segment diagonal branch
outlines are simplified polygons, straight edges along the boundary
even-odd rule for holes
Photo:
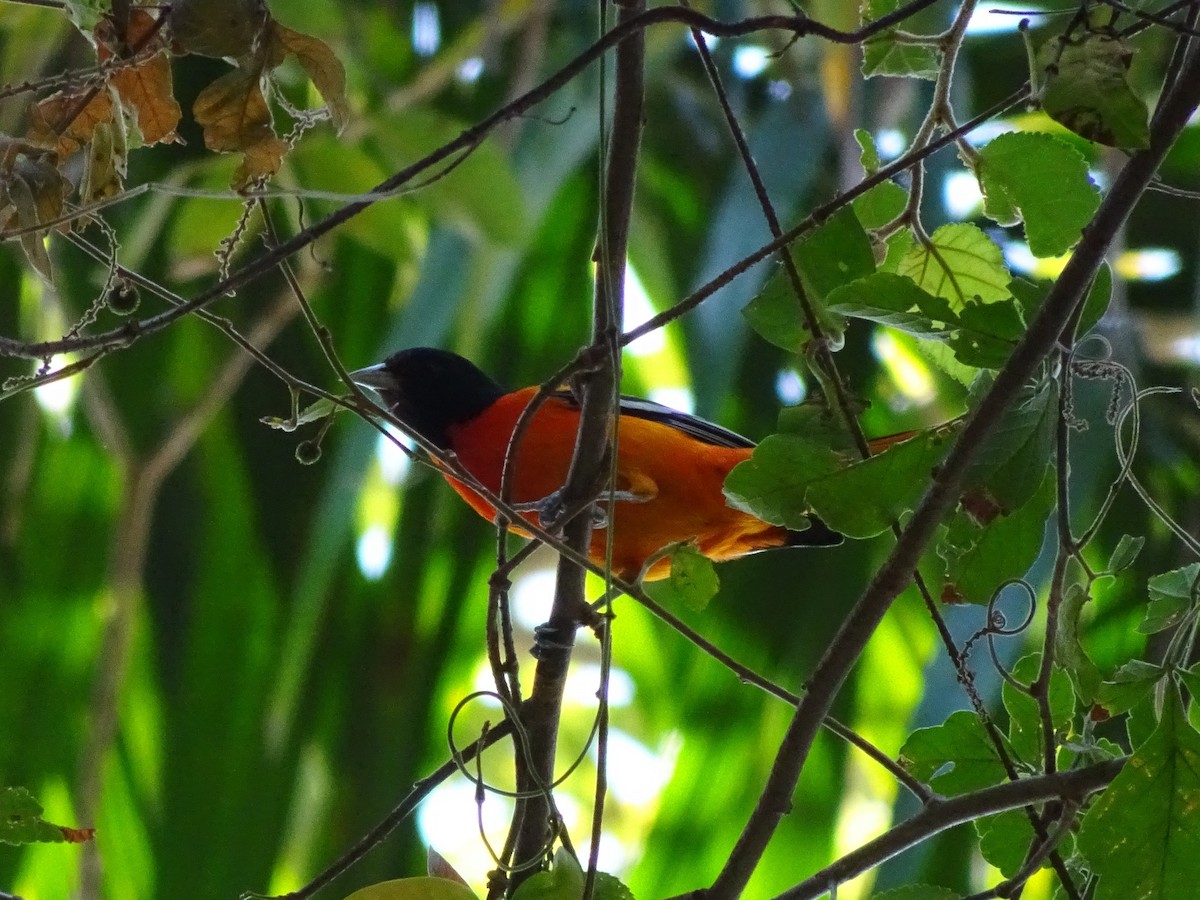
[[[1167,92],[1152,122],[1150,146],[1134,155],[1119,174],[1058,281],[1051,290],[1038,314],[990,389],[968,419],[895,547],[835,636],[809,682],[809,689],[789,726],[764,789],[734,849],[708,894],[714,898],[731,898],[740,895],[780,821],[790,808],[791,798],[816,733],[843,682],[892,602],[909,583],[912,571],[940,521],[952,509],[974,456],[1028,378],[1052,349],[1103,260],[1113,237],[1153,178],[1161,162],[1200,101],[1200,54],[1193,53]]]

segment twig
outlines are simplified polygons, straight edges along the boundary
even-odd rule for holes
[[[984,789],[949,799],[936,799],[908,820],[840,859],[803,882],[777,896],[774,900],[814,900],[836,887],[950,827],[977,819],[983,816],[1025,806],[1050,799],[1066,799],[1080,804],[1090,794],[1107,786],[1123,768],[1126,757],[1069,772],[1037,776]]]

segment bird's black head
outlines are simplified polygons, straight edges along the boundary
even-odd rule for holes
[[[448,428],[474,418],[505,393],[502,387],[468,360],[452,352],[431,348],[412,348],[392,354],[383,363],[350,373],[355,383],[375,391],[396,416],[438,447],[449,450]]]

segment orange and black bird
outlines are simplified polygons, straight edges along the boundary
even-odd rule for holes
[[[716,561],[731,560],[759,550],[787,546],[831,546],[843,538],[814,517],[808,529],[794,532],[728,506],[723,491],[724,480],[734,466],[750,457],[755,442],[710,422],[646,400],[622,396],[616,470],[617,500],[611,514],[613,537],[611,563],[614,574],[629,581],[637,577],[648,558],[671,543],[694,540],[703,554]],[[536,386],[509,392],[465,358],[441,349],[413,348],[394,353],[382,363],[350,373],[356,384],[374,390],[393,414],[435,446],[453,452],[464,468],[494,493],[499,492],[506,451],[519,417],[537,391]],[[581,411],[568,390],[552,394],[533,416],[515,455],[511,497],[513,504],[533,506],[563,486],[571,460]],[[462,482],[445,473],[448,483],[481,515],[493,522],[495,507]],[[603,530],[594,532],[589,556],[600,565],[605,560],[606,538]],[[657,561],[644,576],[652,581],[669,575],[669,559]],[[523,513],[529,521],[536,521],[537,511]]]

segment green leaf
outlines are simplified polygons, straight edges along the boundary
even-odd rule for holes
[[[1128,70],[1132,54],[1124,42],[1110,33],[1087,32],[1081,40],[1065,42],[1059,55],[1060,41],[1051,39],[1039,51],[1039,63],[1048,70],[1041,98],[1042,108],[1050,117],[1075,133],[1098,143],[1130,150],[1143,149],[1149,145],[1148,111],[1146,105],[1129,84]]]
[[[1159,717],[1155,697],[1157,690],[1145,694],[1129,709],[1125,723],[1129,747],[1135,750],[1140,747],[1150,738],[1157,727]]]
[[[873,174],[880,168],[880,157],[874,140],[870,132],[862,128],[857,128],[854,132],[854,137],[860,148],[860,163],[867,175]]]
[[[43,808],[25,787],[5,787],[0,790],[0,842],[17,845],[31,843],[60,843],[65,841],[66,837],[61,827],[52,824],[42,819]]]
[[[1132,897],[1183,900],[1194,897],[1200,877],[1200,736],[1187,722],[1176,689],[1168,690],[1159,724],[1083,818],[1077,844],[1099,878],[1094,900],[1127,900]]]
[[[1024,575],[1035,560],[1042,545],[1046,522],[1054,505],[1055,489],[1053,474],[1047,471],[1040,487],[1033,497],[1012,513],[999,516],[984,526],[977,525],[966,513],[961,512],[952,519],[946,537],[937,551],[947,562],[946,582],[942,595],[954,597],[957,602],[987,604],[1000,585]]]
[[[915,730],[906,740],[899,754],[900,764],[916,778],[944,795],[957,795],[1000,783],[1006,779],[1005,771],[988,736],[974,712],[960,710],[953,713],[940,725]]]
[[[457,881],[429,876],[414,877],[391,880],[366,886],[347,896],[344,900],[477,900],[476,896],[469,888]]]
[[[852,208],[864,228],[870,229],[883,227],[894,220],[902,213],[908,202],[908,192],[898,184],[889,180],[880,183],[870,188],[852,201]]]
[[[1058,629],[1055,636],[1054,654],[1056,663],[1062,666],[1071,680],[1080,702],[1086,706],[1091,706],[1096,700],[1101,680],[1099,670],[1083,648],[1079,635],[1079,619],[1084,605],[1091,598],[1081,584],[1071,584],[1066,591],[1058,613]]]
[[[910,228],[902,228],[888,237],[886,241],[886,253],[884,261],[877,266],[879,271],[898,274],[903,260],[915,245],[915,238]]]
[[[825,298],[833,289],[875,271],[874,256],[870,241],[851,208],[840,211],[795,245],[791,252],[809,303],[813,306],[826,337],[839,344],[845,325],[839,318],[829,315],[825,308]],[[806,344],[810,337],[800,304],[785,268],[781,265],[768,281],[761,294],[744,307],[743,314],[761,337],[784,349],[795,353]]]
[[[806,499],[810,507],[832,528],[854,538],[869,538],[885,531],[915,506],[926,489],[932,472],[945,453],[955,428],[937,428],[893,445],[878,454],[815,480],[808,489]]]
[[[1136,630],[1145,634],[1153,634],[1177,625],[1196,609],[1196,593],[1200,577],[1200,563],[1194,563],[1184,567],[1151,577],[1147,583],[1150,599],[1144,618]]]
[[[1023,219],[1030,251],[1038,258],[1062,255],[1076,244],[1099,205],[1099,190],[1089,179],[1087,160],[1073,146],[1048,134],[1032,133],[1008,133],[995,138],[980,150],[976,171],[985,198],[984,213],[1000,224],[1010,226]],[[1046,190],[1047,184],[1054,184],[1054,191]]]
[[[1005,266],[1001,249],[976,226],[967,224],[949,224],[939,228],[930,236],[931,248],[919,243],[913,245],[899,262],[898,273],[909,277],[924,290],[948,300],[953,309],[961,310],[967,300],[977,297],[985,302],[996,302],[1012,296],[1008,286],[1012,276]]]
[[[853,441],[845,425],[833,414],[828,405],[820,397],[796,405],[781,408],[777,421],[777,429],[779,433],[792,435],[807,439],[832,449],[855,453]],[[854,413],[859,414],[865,409],[865,404],[859,402],[854,404]]]
[[[753,450],[752,458],[736,465],[725,480],[724,492],[731,506],[740,509],[768,522],[795,530],[805,530],[810,524],[805,494],[813,481],[834,471],[840,466],[840,459],[829,447],[817,442],[791,434],[769,435]]]
[[[1200,663],[1187,670],[1178,671],[1179,678],[1187,689],[1195,705],[1200,697]]]
[[[862,71],[864,77],[881,76],[914,77],[935,80],[941,67],[943,55],[933,37],[928,42],[916,43],[898,40],[893,28],[872,37],[863,44],[864,53]],[[899,0],[867,0],[862,5],[864,22],[870,22],[899,8]],[[906,21],[906,29],[917,27],[912,21]]]
[[[1113,715],[1128,711],[1149,695],[1157,682],[1165,675],[1166,671],[1163,667],[1141,660],[1131,660],[1123,665],[1115,672],[1111,681],[1105,681],[1100,685],[1098,699],[1101,705]]]
[[[1006,877],[1011,877],[1020,870],[1031,848],[1037,839],[1033,827],[1025,810],[1015,809],[977,819],[974,824],[979,838],[979,851],[985,860],[1000,871]]]
[[[683,605],[698,611],[704,610],[719,590],[719,580],[712,561],[700,553],[694,542],[679,542],[670,549],[670,573],[668,579],[645,583],[644,588],[651,598],[665,606]]]
[[[950,889],[938,886],[925,884],[913,884],[870,895],[872,900],[962,900],[963,895]]]
[[[968,483],[972,488],[982,488],[1001,513],[1008,514],[1023,506],[1041,486],[1052,463],[1058,412],[1058,383],[1051,379],[1045,379],[1024,387],[996,425],[979,451],[969,472]],[[972,392],[975,396],[992,381],[988,379],[980,382]]]
[[[65,4],[67,12],[73,24],[82,32],[90,36],[101,19],[111,8],[111,0],[66,0]]]
[[[269,427],[289,433],[295,431],[299,426],[324,419],[344,409],[344,407],[326,398],[321,398],[299,412],[293,417],[286,418],[274,416],[264,416],[260,418],[261,422]],[[346,399],[353,401],[352,397],[348,395]]]
[[[1112,274],[1108,261],[1103,261],[1088,291],[1077,330],[1078,336],[1083,336],[1097,324],[1107,311],[1110,303],[1112,291]]]
[[[1040,708],[1034,697],[1016,688],[1006,680],[1002,686],[1002,699],[1010,718],[1009,736],[1012,747],[1018,757],[1028,764],[1039,767],[1045,751]],[[1047,697],[1050,707],[1052,723],[1057,733],[1068,731],[1073,717],[1075,697],[1070,680],[1061,668],[1053,667]],[[1012,674],[1018,682],[1029,686],[1038,677],[1042,654],[1036,653],[1025,656],[1013,667]]]
[[[872,321],[921,337],[933,338],[948,337],[958,319],[945,299],[933,296],[916,285],[911,278],[880,271],[840,287],[831,292],[828,298],[828,309],[844,316]]]
[[[578,900],[582,895],[585,880],[583,871],[578,862],[572,855],[560,848],[555,853],[553,866],[550,870],[537,872],[517,888],[513,895],[513,900]]]
[[[1135,537],[1124,533],[1119,540],[1110,557],[1104,574],[1115,575],[1131,566],[1136,559],[1145,543],[1145,537],[1141,536]]]
[[[949,343],[959,361],[966,365],[982,368],[1000,369],[1007,360],[1016,342],[1024,332],[1024,324],[1017,305],[1011,301],[983,303],[976,299],[967,299],[959,312],[959,320],[963,327],[952,336]]]
[[[1200,589],[1200,563],[1193,563],[1186,566],[1150,577],[1147,583],[1150,600],[1178,599],[1190,602],[1194,602]]]

